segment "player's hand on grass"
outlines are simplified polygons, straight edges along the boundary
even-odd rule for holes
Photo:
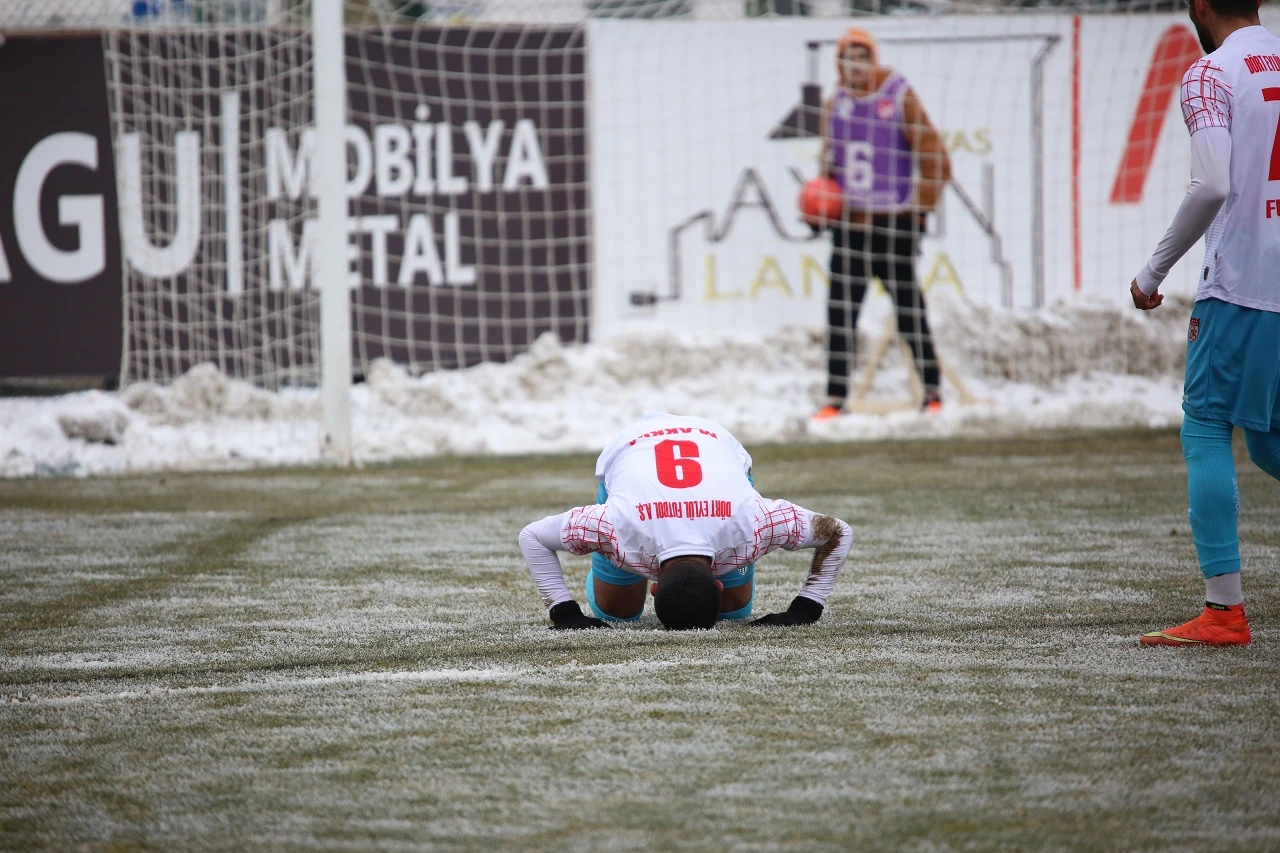
[[[1163,294],[1159,293],[1158,289],[1149,296],[1142,292],[1137,283],[1135,278],[1131,284],[1131,295],[1136,308],[1143,310],[1150,310],[1159,306],[1163,301]]]
[[[550,609],[551,629],[556,630],[576,630],[602,628],[609,628],[608,624],[603,620],[585,615],[576,601],[570,600],[555,605]]]
[[[749,624],[756,626],[795,626],[815,624],[820,618],[825,606],[803,596],[796,596],[787,611],[779,613],[768,614],[753,621]]]

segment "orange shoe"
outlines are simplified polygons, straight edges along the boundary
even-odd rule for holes
[[[831,405],[826,405],[810,418],[814,421],[826,421],[837,417],[842,414],[841,408]]]
[[[926,393],[921,409],[924,413],[936,413],[941,411],[942,407],[942,402],[936,391],[930,391]]]
[[[1242,604],[1229,606],[1206,602],[1206,607],[1200,616],[1179,626],[1161,631],[1154,631],[1142,635],[1139,642],[1144,645],[1161,645],[1176,646],[1205,645],[1214,646],[1247,645],[1251,642],[1251,633]]]

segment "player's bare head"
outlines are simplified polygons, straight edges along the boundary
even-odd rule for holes
[[[1260,7],[1260,0],[1205,0],[1208,6],[1219,18],[1230,19],[1257,20]],[[1195,11],[1195,0],[1190,0],[1191,12]]]
[[[836,65],[843,85],[857,89],[868,89],[878,62],[878,51],[875,40],[868,32],[857,27],[850,27],[840,38],[837,45]]]
[[[1258,23],[1259,0],[1188,0],[1188,11],[1202,48],[1208,54],[1216,50],[1221,45],[1213,35],[1215,22],[1240,21]]]
[[[714,577],[709,560],[705,557],[685,556],[673,558],[664,563],[653,593],[655,612],[664,627],[669,630],[709,629],[714,626],[720,607],[720,585]]]

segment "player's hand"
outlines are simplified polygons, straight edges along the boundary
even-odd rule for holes
[[[553,624],[549,627],[553,630],[577,630],[601,628],[609,628],[608,624],[604,620],[584,615],[577,601],[569,600],[553,606],[550,610],[550,617]]]
[[[823,605],[803,596],[797,596],[792,602],[788,610],[781,613],[767,614],[749,623],[754,626],[794,626],[809,625],[815,623],[819,620],[824,609]]]
[[[1131,295],[1136,308],[1143,310],[1150,310],[1155,308],[1162,304],[1163,300],[1163,294],[1159,293],[1158,289],[1149,296],[1143,293],[1135,278],[1131,284]]]
[[[828,219],[806,216],[801,217],[810,230],[813,237],[817,237],[824,231],[831,227],[832,221]]]

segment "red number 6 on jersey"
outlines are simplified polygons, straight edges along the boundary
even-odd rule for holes
[[[700,464],[696,460],[699,455],[699,448],[696,442],[684,440],[675,440],[667,439],[654,446],[657,478],[659,483],[667,487],[677,489],[694,487],[702,482],[703,476]]]

